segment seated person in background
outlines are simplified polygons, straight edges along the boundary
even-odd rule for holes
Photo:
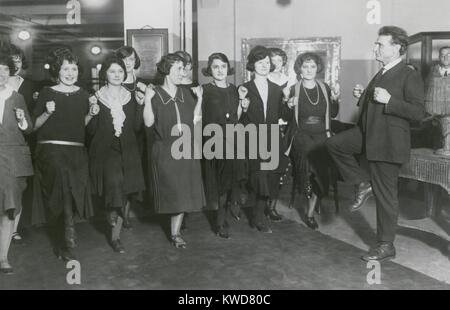
[[[439,49],[439,63],[434,66],[431,72],[430,77],[444,77],[449,76],[450,78],[450,46],[444,46]]]

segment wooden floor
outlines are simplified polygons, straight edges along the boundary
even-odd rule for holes
[[[81,285],[67,285],[66,278],[69,269],[53,255],[44,229],[30,231],[24,245],[12,245],[9,258],[15,269],[15,274],[10,276],[0,275],[0,289],[207,289],[343,289],[450,289],[450,286],[415,271],[392,262],[383,263],[381,267],[381,285],[369,285],[366,280],[369,270],[365,262],[359,259],[364,252],[356,247],[309,229],[293,221],[287,220],[272,225],[273,234],[263,234],[252,229],[245,218],[240,221],[230,220],[231,239],[226,240],[216,237],[212,232],[208,217],[203,213],[189,215],[185,238],[188,243],[187,249],[176,249],[170,244],[158,218],[133,219],[134,229],[123,233],[123,242],[127,254],[115,254],[106,242],[100,224],[78,223],[79,246],[76,252],[81,265]]]

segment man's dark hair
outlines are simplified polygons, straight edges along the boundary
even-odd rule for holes
[[[441,55],[442,51],[446,49],[449,49],[450,51],[450,46],[444,46],[440,48],[439,51],[439,55]]]
[[[388,35],[392,37],[392,43],[400,45],[400,55],[403,55],[406,51],[408,44],[408,37],[407,32],[403,29],[399,27],[395,26],[384,26],[379,30],[378,35],[388,36]]]

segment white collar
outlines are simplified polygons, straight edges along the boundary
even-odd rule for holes
[[[2,91],[0,91],[0,124],[4,123],[3,122],[4,108],[5,108],[6,100],[11,97],[12,94],[14,90],[12,90],[14,89],[7,84],[5,86],[6,88]]]
[[[16,76],[11,76],[7,84],[16,91],[18,91],[24,81],[24,78],[19,75],[14,75]],[[12,78],[16,78],[18,82],[19,83],[14,83],[10,81],[12,81]]]
[[[0,100],[5,101],[11,96],[14,90],[10,85],[6,84],[5,85],[5,89],[2,91],[0,91]]]
[[[383,67],[383,74],[384,74],[389,70],[391,69],[402,61],[402,58],[400,57],[398,58],[384,66]]]
[[[447,74],[450,74],[450,68],[445,68],[439,65],[439,71],[441,74],[442,75],[446,74],[444,73],[447,72]]]
[[[120,91],[118,97],[117,97],[110,92],[108,91],[108,87],[104,85],[101,89],[96,92],[96,97],[101,100],[103,104],[109,108],[113,107],[114,106],[122,106],[128,103],[131,98],[131,93],[128,91],[123,87],[120,88]]]

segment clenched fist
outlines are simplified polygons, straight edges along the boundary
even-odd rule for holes
[[[150,84],[146,87],[145,92],[145,98],[149,99],[151,100],[154,96],[156,93],[154,89],[154,85]]]
[[[55,105],[56,105],[54,101],[48,101],[46,104],[46,112],[49,116],[50,115],[55,112]]]
[[[295,100],[295,98],[290,98],[287,103],[288,107],[291,108],[295,107],[298,104],[298,100]]]
[[[364,90],[364,88],[361,84],[357,84],[357,86],[356,84],[353,90],[353,96],[358,99],[360,98]]]
[[[244,112],[246,112],[249,106],[250,102],[251,101],[247,98],[243,98],[245,99],[241,99],[241,107]]]
[[[100,109],[99,105],[95,103],[96,104],[92,104],[90,105],[89,114],[90,116],[94,116],[98,115],[98,114],[100,110]]]
[[[16,119],[20,124],[25,118],[25,113],[23,109],[22,109],[19,108],[15,109],[15,113]]]
[[[193,93],[198,97],[196,98],[202,98],[203,94],[203,90],[202,86],[198,86],[196,87],[192,87],[191,89]]]
[[[374,90],[374,100],[378,102],[383,104],[387,104],[389,101],[391,97],[391,96],[387,90],[383,88],[377,87]]]
[[[96,96],[91,96],[90,98],[89,96],[89,101],[90,105],[97,104],[98,102],[98,100]]]
[[[143,92],[141,93],[145,93],[146,87],[147,87],[144,83],[140,82],[139,81],[136,85],[138,91]]]
[[[336,84],[331,87],[331,97],[334,101],[335,100],[339,99],[340,95],[340,85],[338,84]]]
[[[248,93],[248,89],[245,87],[244,86],[240,86],[238,89],[239,99],[245,99]]]

